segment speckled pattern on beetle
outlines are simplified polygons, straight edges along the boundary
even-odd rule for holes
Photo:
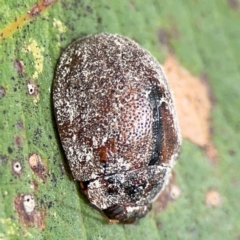
[[[90,202],[107,216],[110,222],[130,222],[147,214],[151,207],[151,203],[161,192],[168,182],[173,165],[177,158],[180,150],[181,140],[172,94],[161,66],[150,53],[128,38],[115,34],[102,33],[85,37],[74,42],[63,52],[56,70],[53,92],[54,109],[61,142],[71,169],[74,179],[79,181],[82,192],[87,195]]]

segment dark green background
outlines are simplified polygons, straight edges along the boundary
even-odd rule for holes
[[[1,189],[0,200],[0,239],[122,239],[205,239],[240,239],[240,187],[240,160],[239,142],[240,134],[239,116],[240,74],[240,14],[237,0],[174,0],[135,0],[109,1],[97,0],[87,1],[67,0],[56,3],[15,33],[12,37],[0,42],[0,85],[6,89],[6,95],[0,98],[0,185]],[[109,225],[100,214],[89,206],[87,202],[79,193],[77,185],[68,174],[62,174],[60,167],[65,161],[53,120],[51,89],[55,66],[62,50],[75,39],[90,34],[102,31],[121,34],[131,38],[147,49],[162,63],[170,50],[183,66],[196,76],[204,74],[207,78],[214,98],[211,120],[213,133],[212,138],[219,155],[218,163],[213,166],[202,149],[184,140],[180,159],[175,168],[177,182],[183,194],[177,201],[170,203],[163,213],[151,212],[136,225]],[[45,231],[33,227],[27,228],[20,224],[13,207],[14,196],[21,193],[29,193],[34,195],[39,209],[46,209],[45,225]],[[24,46],[29,43],[30,39],[34,39],[41,48],[44,59],[43,70],[35,81],[39,88],[39,98],[37,102],[27,94],[27,81],[32,78],[35,71],[33,54],[23,51]],[[8,1],[0,0],[0,29],[32,7],[36,1]],[[50,173],[47,180],[44,184],[30,169],[27,160],[30,153],[40,154]],[[221,196],[222,206],[214,208],[206,207],[205,195],[210,188],[217,189]],[[12,160],[19,160],[24,168],[20,177],[13,176],[11,169]],[[15,72],[13,62],[16,58],[25,64],[25,75]],[[54,19],[61,21],[66,28],[66,32],[62,33],[53,25]],[[34,191],[30,187],[32,179],[38,182],[38,189]],[[19,147],[14,141],[17,135],[23,140]],[[18,122],[22,120],[24,127],[19,129]],[[236,7],[232,9],[230,2],[235,2]],[[163,41],[163,35],[159,37],[159,32],[164,33],[165,41]]]

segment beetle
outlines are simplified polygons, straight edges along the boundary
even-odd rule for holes
[[[117,34],[99,33],[76,40],[63,52],[56,69],[53,87],[53,96],[54,110],[61,142],[74,179],[80,181],[80,189],[88,198],[91,204],[103,212],[110,222],[131,222],[146,215],[151,208],[151,204],[162,191],[167,184],[174,164],[179,154],[181,143],[181,139],[172,92],[162,68],[155,58],[131,39]]]

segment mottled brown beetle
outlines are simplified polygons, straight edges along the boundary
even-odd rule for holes
[[[133,221],[137,218],[145,216],[151,207],[151,203],[161,192],[168,182],[172,167],[179,154],[181,141],[172,94],[165,76],[160,65],[150,53],[140,47],[137,43],[123,36],[104,33],[100,33],[80,39],[71,44],[63,53],[57,66],[53,90],[54,107],[60,138],[74,178],[80,182],[81,189],[87,196],[90,202],[107,216],[110,222],[120,221],[125,222]]]

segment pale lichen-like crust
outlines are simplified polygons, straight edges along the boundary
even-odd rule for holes
[[[124,221],[130,219],[144,216],[150,209],[150,204],[162,190],[167,183],[171,173],[171,169],[180,151],[181,139],[171,91],[161,66],[150,54],[133,41],[125,37],[114,34],[101,33],[77,40],[68,47],[61,56],[56,72],[53,90],[54,109],[61,141],[73,175],[74,179],[81,181],[90,202],[105,213],[111,219],[118,219]]]

